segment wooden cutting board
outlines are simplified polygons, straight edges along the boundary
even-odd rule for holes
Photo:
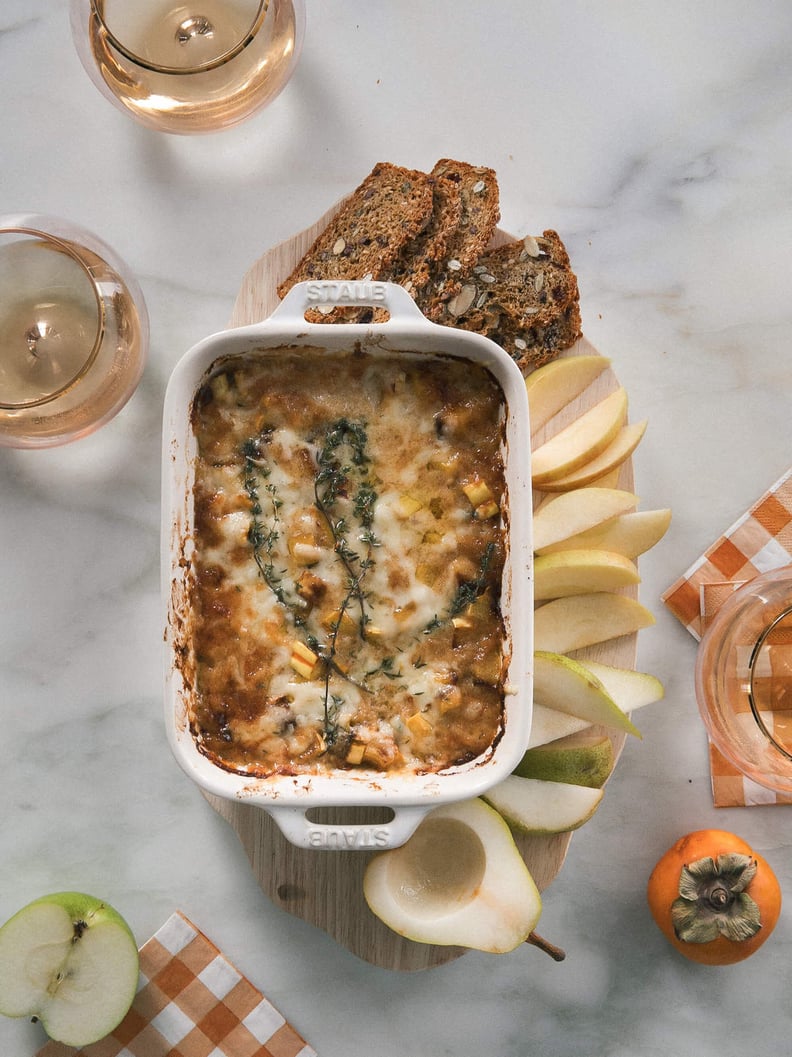
[[[252,806],[206,795],[211,805],[235,829],[261,888],[277,906],[320,928],[355,955],[379,967],[398,970],[422,970],[441,965],[462,956],[466,949],[418,944],[396,935],[369,911],[362,894],[362,878],[371,853],[356,851],[318,851],[298,848],[288,842],[266,812]],[[337,210],[340,202],[312,227],[271,249],[246,273],[231,317],[231,327],[265,320],[279,303],[275,286],[287,276]],[[565,861],[571,834],[518,839],[518,845],[540,891],[547,889]],[[533,437],[534,446],[619,385],[612,371],[608,368],[585,393]],[[630,635],[579,653],[606,663],[633,668],[636,654],[636,635]],[[632,464],[622,466],[618,487],[633,488]],[[566,355],[597,352],[583,338]],[[624,735],[611,735],[618,756],[624,743]],[[499,231],[492,245],[512,240],[510,235]],[[347,812],[344,817],[348,824],[354,821]],[[359,812],[359,821],[365,821],[365,811]],[[535,506],[543,497],[535,494]],[[587,825],[597,825],[596,816]]]

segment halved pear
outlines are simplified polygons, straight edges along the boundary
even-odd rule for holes
[[[626,714],[613,699],[599,680],[582,662],[559,653],[539,650],[534,655],[534,698],[537,703],[560,712],[575,716],[590,723],[624,731],[640,737],[640,733]]]
[[[592,726],[589,721],[554,709],[534,701],[528,747],[530,749],[564,737]]]
[[[83,1047],[102,1039],[117,1027],[128,1011],[135,996],[139,973],[138,949],[132,932],[119,913],[99,899],[81,893],[63,892],[42,897],[20,910],[0,928],[0,1012],[9,1017],[36,1016],[52,1039],[74,1047]]]
[[[541,897],[503,818],[480,799],[472,799],[432,810],[405,844],[375,856],[364,871],[363,894],[371,911],[395,932],[419,943],[454,945],[495,953],[512,951],[529,937],[541,915]]]
[[[647,673],[605,664],[587,659],[581,659],[579,663],[589,670],[600,682],[610,696],[623,711],[629,713],[644,706],[663,699],[665,692],[662,682],[654,676]]]
[[[609,358],[597,355],[581,355],[557,359],[533,371],[525,381],[529,406],[531,431],[534,432],[585,390],[610,364]]]
[[[612,443],[625,421],[628,401],[625,389],[620,387],[614,391],[534,450],[531,459],[531,471],[533,484],[540,488],[547,482],[567,475],[597,456]]]
[[[603,789],[557,782],[550,782],[510,775],[485,794],[485,798],[515,832],[530,835],[547,835],[572,831],[578,828],[591,818],[601,802],[604,794]]]
[[[541,548],[535,548],[537,553],[546,554],[569,549],[600,548],[618,553],[633,560],[653,547],[665,534],[670,524],[672,514],[669,508],[645,511],[629,511],[585,530],[558,540]]]
[[[619,489],[590,487],[581,489],[555,496],[541,504],[533,515],[533,546],[535,552],[541,553],[554,544],[604,523],[635,508],[639,498],[631,492]]]
[[[612,741],[607,734],[599,733],[589,729],[566,736],[541,746],[528,749],[513,773],[521,777],[599,788],[603,786],[613,769],[615,758]]]
[[[593,459],[565,476],[546,481],[541,487],[546,491],[555,492],[562,492],[585,486],[597,481],[617,468],[631,456],[642,439],[648,424],[648,419],[622,426],[608,447]]]
[[[627,596],[606,592],[584,595],[573,595],[553,600],[537,607],[534,617],[534,644],[537,650],[565,654],[615,638],[634,633],[655,623],[653,614],[636,600]]]
[[[577,594],[612,591],[639,583],[640,577],[637,567],[633,561],[617,553],[598,549],[583,549],[562,551],[535,557],[534,564],[534,597],[537,602]]]

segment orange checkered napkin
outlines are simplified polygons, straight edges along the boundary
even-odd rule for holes
[[[661,596],[666,605],[698,640],[702,635],[702,588],[708,584],[744,582],[759,574],[792,563],[792,468],[740,518]]]
[[[79,1050],[51,1041],[39,1051],[37,1057],[317,1057],[316,1052],[296,1032],[262,994],[247,981],[203,933],[177,911],[140,950],[140,985],[131,1009],[117,1029],[105,1039]]]
[[[792,563],[792,469],[790,469],[740,518],[660,597],[698,641],[720,606],[732,592],[757,575]],[[740,773],[710,741],[709,748],[713,801],[716,807],[749,806],[792,803],[791,799],[759,785]],[[787,716],[774,716],[775,724],[787,723]]]

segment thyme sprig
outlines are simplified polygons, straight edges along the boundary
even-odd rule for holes
[[[304,626],[305,620],[300,603],[290,595],[283,583],[283,573],[275,565],[276,547],[281,535],[280,524],[280,510],[283,504],[272,481],[270,468],[263,450],[267,435],[264,433],[257,437],[247,438],[242,447],[243,465],[242,469],[243,487],[250,505],[250,523],[247,538],[253,552],[253,556],[260,573],[280,604],[289,612],[296,626]],[[262,497],[262,483],[267,507],[265,512],[265,501]]]
[[[369,474],[371,460],[366,450],[367,436],[365,424],[342,418],[331,424],[326,431],[323,444],[317,455],[318,470],[314,484],[315,504],[330,529],[335,551],[347,574],[346,593],[340,612],[345,614],[354,598],[359,610],[358,626],[360,637],[364,639],[370,618],[362,585],[367,573],[374,566],[373,550],[382,544],[372,529],[377,494]],[[353,546],[350,538],[355,528],[337,508],[341,499],[351,501],[351,513],[359,527],[356,540],[363,545],[362,553]]]
[[[284,581],[284,570],[279,568],[278,551],[282,533],[281,509],[283,502],[272,479],[266,449],[271,434],[267,430],[245,441],[241,449],[243,486],[250,507],[250,524],[247,537],[260,575],[296,626],[303,630],[306,643],[323,664],[323,734],[329,747],[339,738],[340,730],[338,718],[344,699],[332,691],[332,679],[337,676],[366,693],[372,692],[367,680],[359,681],[338,662],[339,636],[344,619],[352,609],[357,609],[357,632],[364,641],[370,618],[364,580],[375,563],[374,550],[382,544],[372,529],[378,496],[372,477],[365,424],[342,418],[330,424],[324,432],[316,458],[317,470],[314,479],[314,501],[332,536],[334,551],[344,571],[343,594],[336,619],[332,622],[328,639],[324,642],[308,631],[306,608]],[[386,665],[380,673],[395,678]]]
[[[346,574],[345,591],[337,616],[332,626],[330,640],[323,654],[325,663],[324,708],[324,735],[331,744],[339,732],[334,718],[338,710],[331,692],[331,673],[340,671],[337,663],[338,637],[344,617],[354,605],[358,611],[357,627],[360,638],[366,640],[366,627],[370,622],[366,596],[363,586],[366,576],[375,563],[373,552],[381,544],[372,528],[376,503],[378,496],[370,475],[371,460],[367,450],[368,439],[365,424],[342,418],[330,424],[326,430],[317,457],[318,470],[314,482],[315,505],[327,524],[332,536],[335,552]],[[366,692],[370,692],[368,687],[351,679],[347,673],[341,672],[344,677]],[[345,514],[341,506],[342,501],[352,508]],[[356,535],[358,547],[351,540]]]
[[[463,581],[459,584],[444,616],[436,616],[425,626],[424,633],[429,633],[437,629],[464,611],[486,591],[489,569],[496,549],[495,542],[489,541],[486,546],[480,560],[476,577],[472,580]]]

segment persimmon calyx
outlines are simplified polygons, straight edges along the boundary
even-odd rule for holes
[[[709,943],[721,936],[737,942],[744,941],[754,936],[762,927],[759,905],[745,891],[757,872],[757,861],[746,854],[729,853],[716,857],[705,857],[682,867],[679,884],[679,897],[672,903],[671,914],[675,934],[680,941],[692,943]]]

